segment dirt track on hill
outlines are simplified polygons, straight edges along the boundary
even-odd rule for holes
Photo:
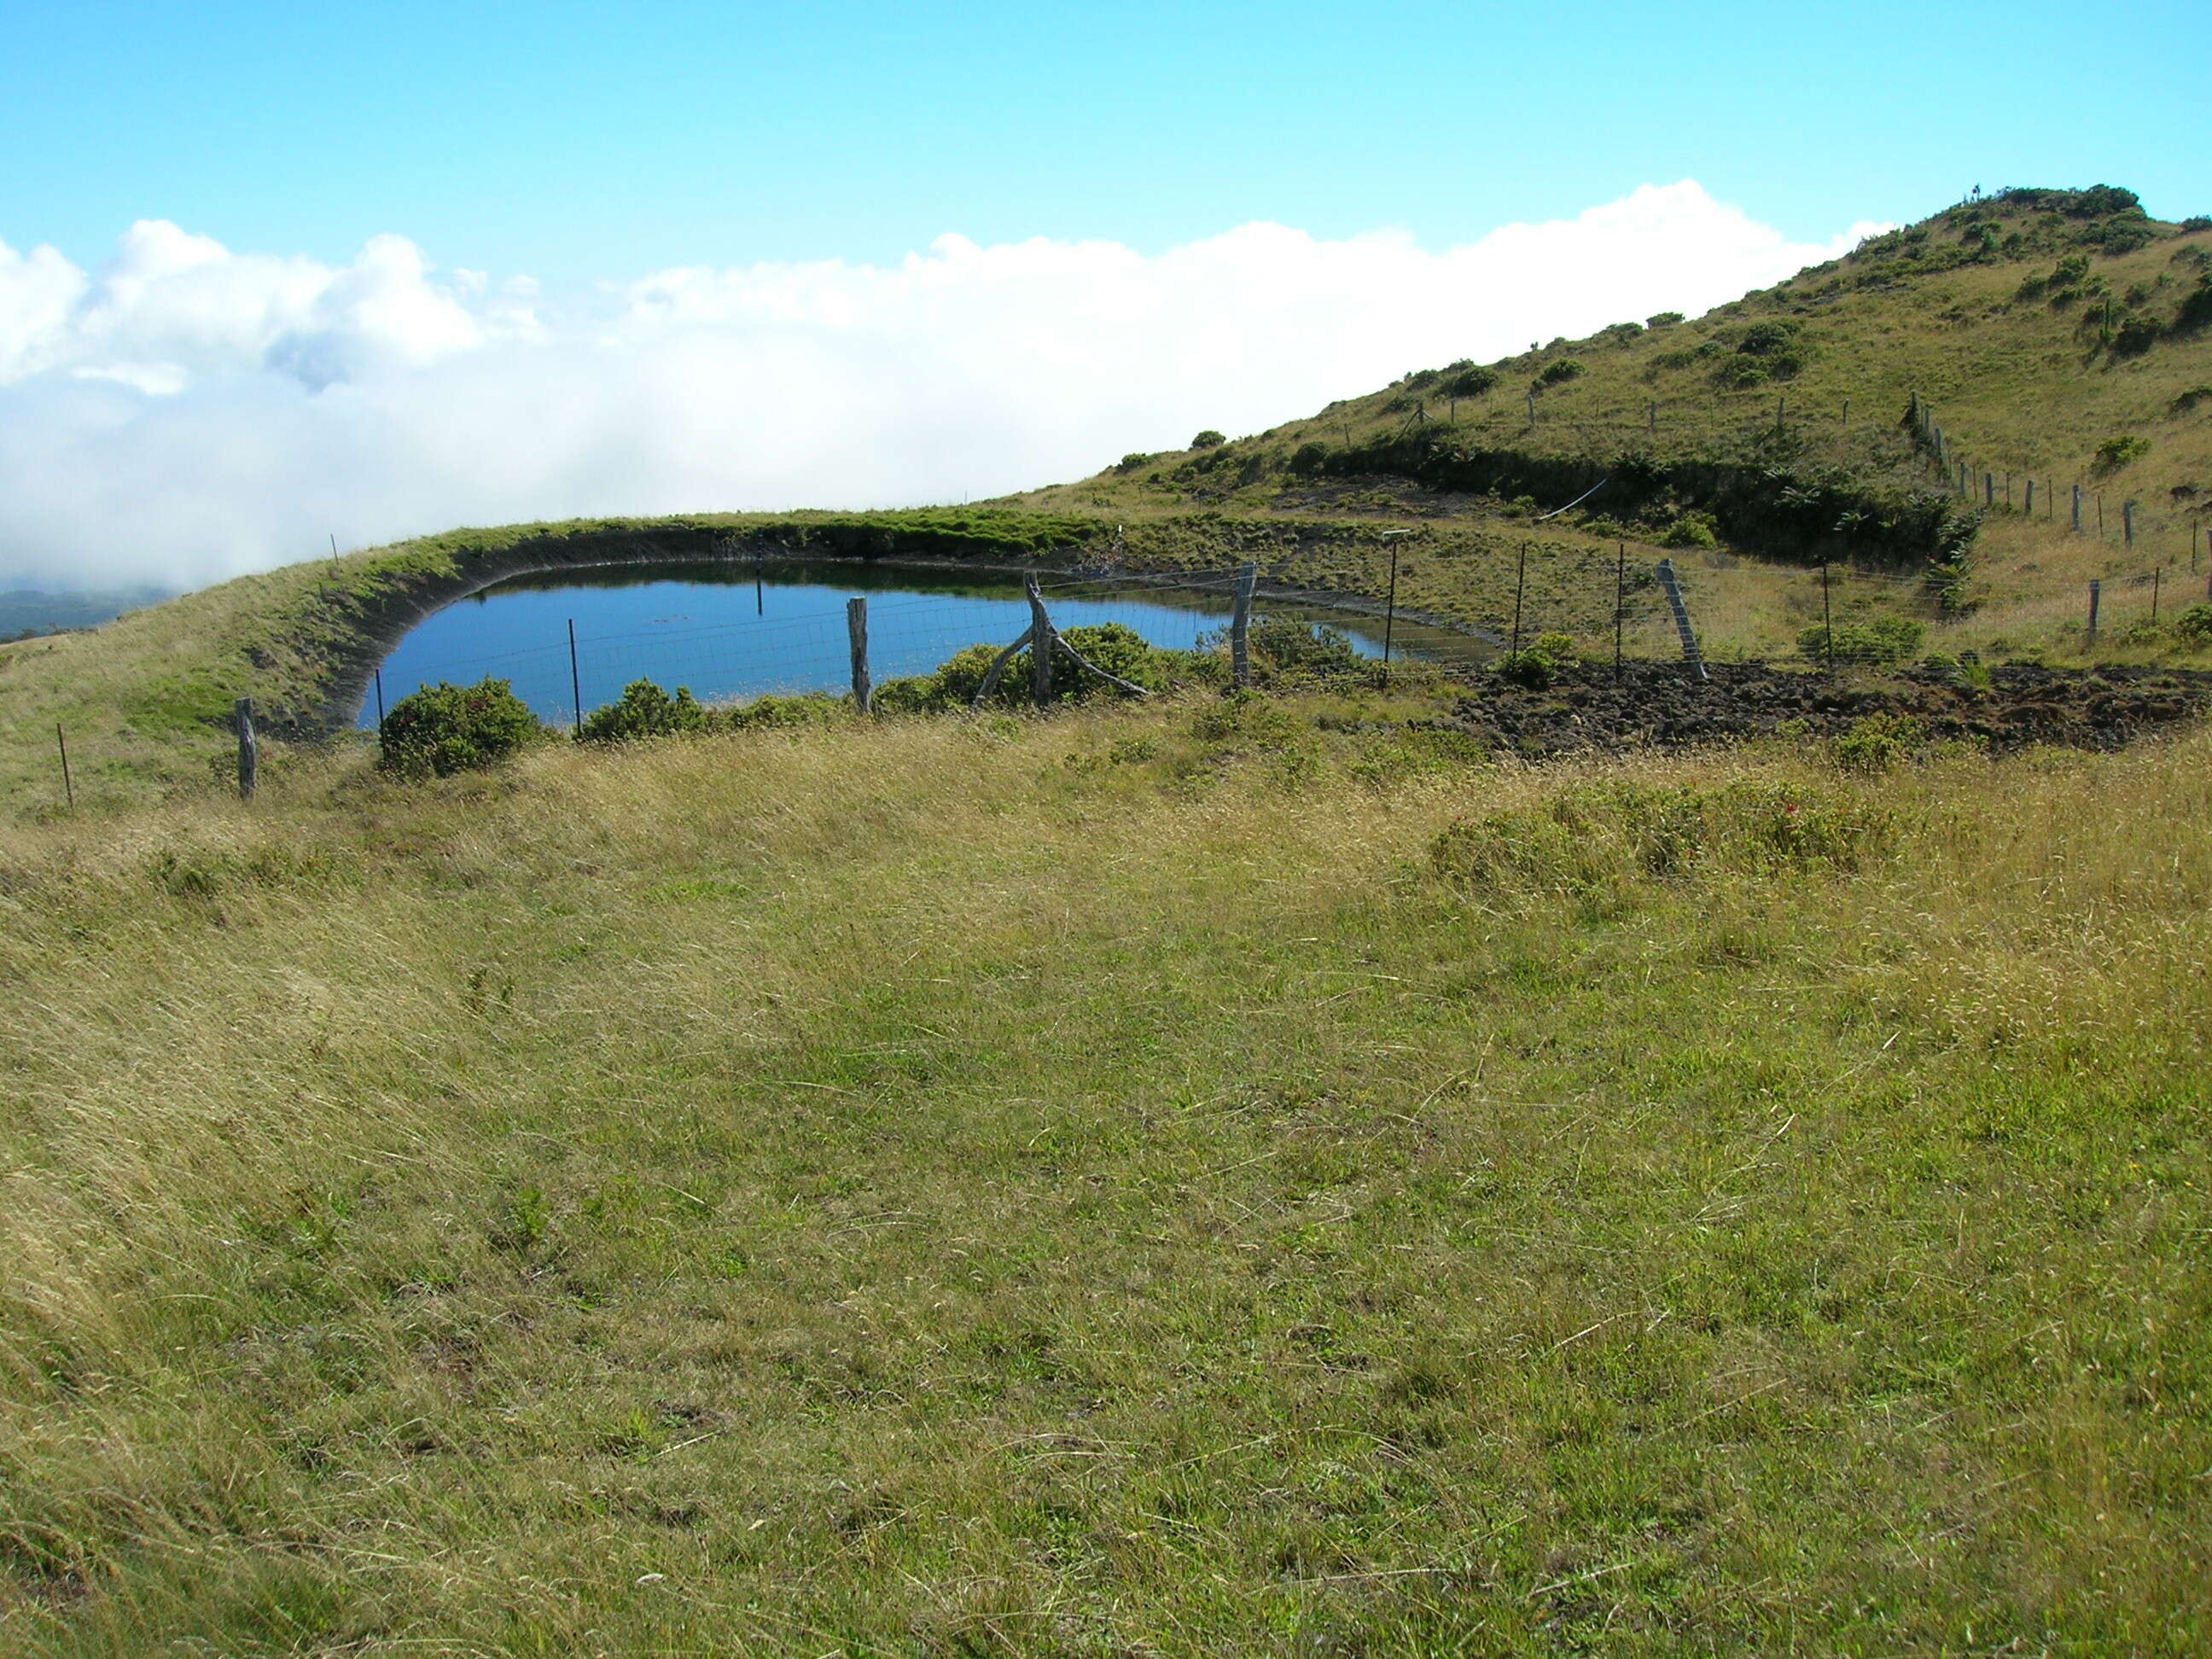
[[[1841,734],[1868,715],[1893,713],[1918,721],[1931,738],[1979,742],[2000,752],[2042,743],[2107,751],[2152,733],[2174,730],[2212,710],[2212,672],[2125,667],[2062,670],[2022,665],[1993,667],[1984,690],[1958,686],[1950,672],[1919,667],[1878,678],[1785,672],[1759,665],[1711,665],[1710,682],[1698,684],[1680,664],[1627,663],[1617,684],[1610,663],[1568,670],[1545,690],[1530,690],[1488,678],[1455,706],[1455,725],[1500,748],[1534,757],[1578,750],[1686,745],[1775,734],[1780,728],[1820,735]]]

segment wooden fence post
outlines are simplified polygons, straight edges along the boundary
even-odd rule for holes
[[[1025,589],[1031,614],[1031,692],[1033,703],[1040,708],[1049,704],[1052,696],[1054,635],[1035,576],[1026,578]]]
[[[851,658],[852,691],[856,710],[864,716],[872,713],[872,686],[869,666],[866,597],[857,595],[848,599],[847,609]]]
[[[1249,615],[1256,578],[1257,562],[1247,562],[1240,566],[1234,595],[1231,628],[1231,642],[1233,684],[1238,689],[1245,689],[1251,684],[1249,645]]]
[[[2091,579],[2088,583],[2088,614],[2087,629],[2086,646],[2094,647],[2097,635],[2100,599],[2101,581],[2097,579]]]
[[[2078,483],[2072,486],[2070,509],[2070,529],[2073,533],[2081,533],[2082,527],[2082,489]]]
[[[57,742],[59,751],[61,769],[64,784],[66,804],[72,808],[74,805],[73,782],[63,726],[58,722],[56,726]]]
[[[258,750],[252,698],[241,697],[237,700],[235,708],[238,748],[238,787],[241,800],[251,800],[255,793],[258,780]]]

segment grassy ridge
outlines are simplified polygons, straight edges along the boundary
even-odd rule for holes
[[[1469,765],[1413,696],[1147,709],[1075,720],[753,734],[597,755],[558,746],[505,773],[394,790],[346,768],[276,781],[252,813],[172,807],[90,842],[60,828],[16,831],[0,851],[9,1113],[0,1118],[0,1644],[12,1653],[580,1652],[1960,1651],[2197,1653],[2209,1642],[2212,1352],[2203,1134],[2212,746],[1943,763],[1852,783],[1802,754],[1534,772]],[[1600,870],[1545,826],[1648,789],[1750,790],[1872,827],[1844,859],[1712,846],[1662,877]],[[1430,848],[1455,823],[1494,854],[1480,886],[1439,877]]]

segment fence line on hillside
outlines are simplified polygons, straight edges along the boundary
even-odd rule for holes
[[[1820,672],[1890,665],[1940,651],[1963,661],[2049,652],[2065,658],[2118,650],[2157,655],[2204,641],[2212,617],[2212,559],[2117,572],[1991,604],[1997,615],[1961,614],[1936,584],[1948,576],[1830,565],[1787,568],[1750,563],[1719,550],[1675,549],[1665,555],[1684,615],[1672,614],[1656,551],[1618,543],[1610,553],[1538,538],[1472,553],[1407,533],[1391,544],[1351,550],[1330,576],[1286,548],[1267,565],[1197,569],[1057,573],[1037,582],[1055,659],[1073,673],[1096,675],[1067,630],[1101,622],[1141,620],[1157,641],[1161,601],[1188,608],[1188,639],[1165,644],[1235,655],[1230,629],[1243,582],[1258,579],[1244,611],[1262,676],[1280,669],[1272,655],[1293,640],[1273,623],[1352,625],[1390,656],[1465,672],[1511,653],[1533,652],[1586,663],[1764,661]],[[961,611],[980,595],[905,594],[839,599],[808,615],[577,634],[565,627],[540,645],[444,659],[419,668],[420,681],[501,678],[556,725],[578,721],[642,678],[669,688],[699,681],[714,702],[782,690],[857,691],[870,702],[893,680],[927,674],[973,646],[1002,651],[1019,629],[998,614]],[[105,768],[96,737],[54,728],[56,806],[75,805],[80,783],[97,793]],[[404,686],[388,686],[380,669],[367,699],[377,726]],[[246,702],[234,716],[241,738],[270,710]],[[260,754],[241,750],[240,790],[258,778]],[[1326,582],[1378,595],[1328,604]]]

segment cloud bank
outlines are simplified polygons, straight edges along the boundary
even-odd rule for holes
[[[198,584],[315,555],[461,525],[591,514],[957,501],[1086,474],[1128,450],[1178,447],[1199,427],[1256,431],[1422,366],[1502,354],[1667,308],[1694,313],[1841,252],[1873,227],[1857,226],[1826,245],[1795,244],[1689,183],[1647,187],[1562,222],[1504,227],[1468,245],[1434,252],[1389,231],[1332,241],[1260,222],[1151,257],[1107,241],[979,245],[951,234],[893,266],[791,263],[670,270],[573,294],[543,294],[531,280],[435,270],[404,236],[377,235],[346,265],[231,250],[162,221],[133,224],[106,267],[88,273],[50,248],[0,249],[0,585]]]

